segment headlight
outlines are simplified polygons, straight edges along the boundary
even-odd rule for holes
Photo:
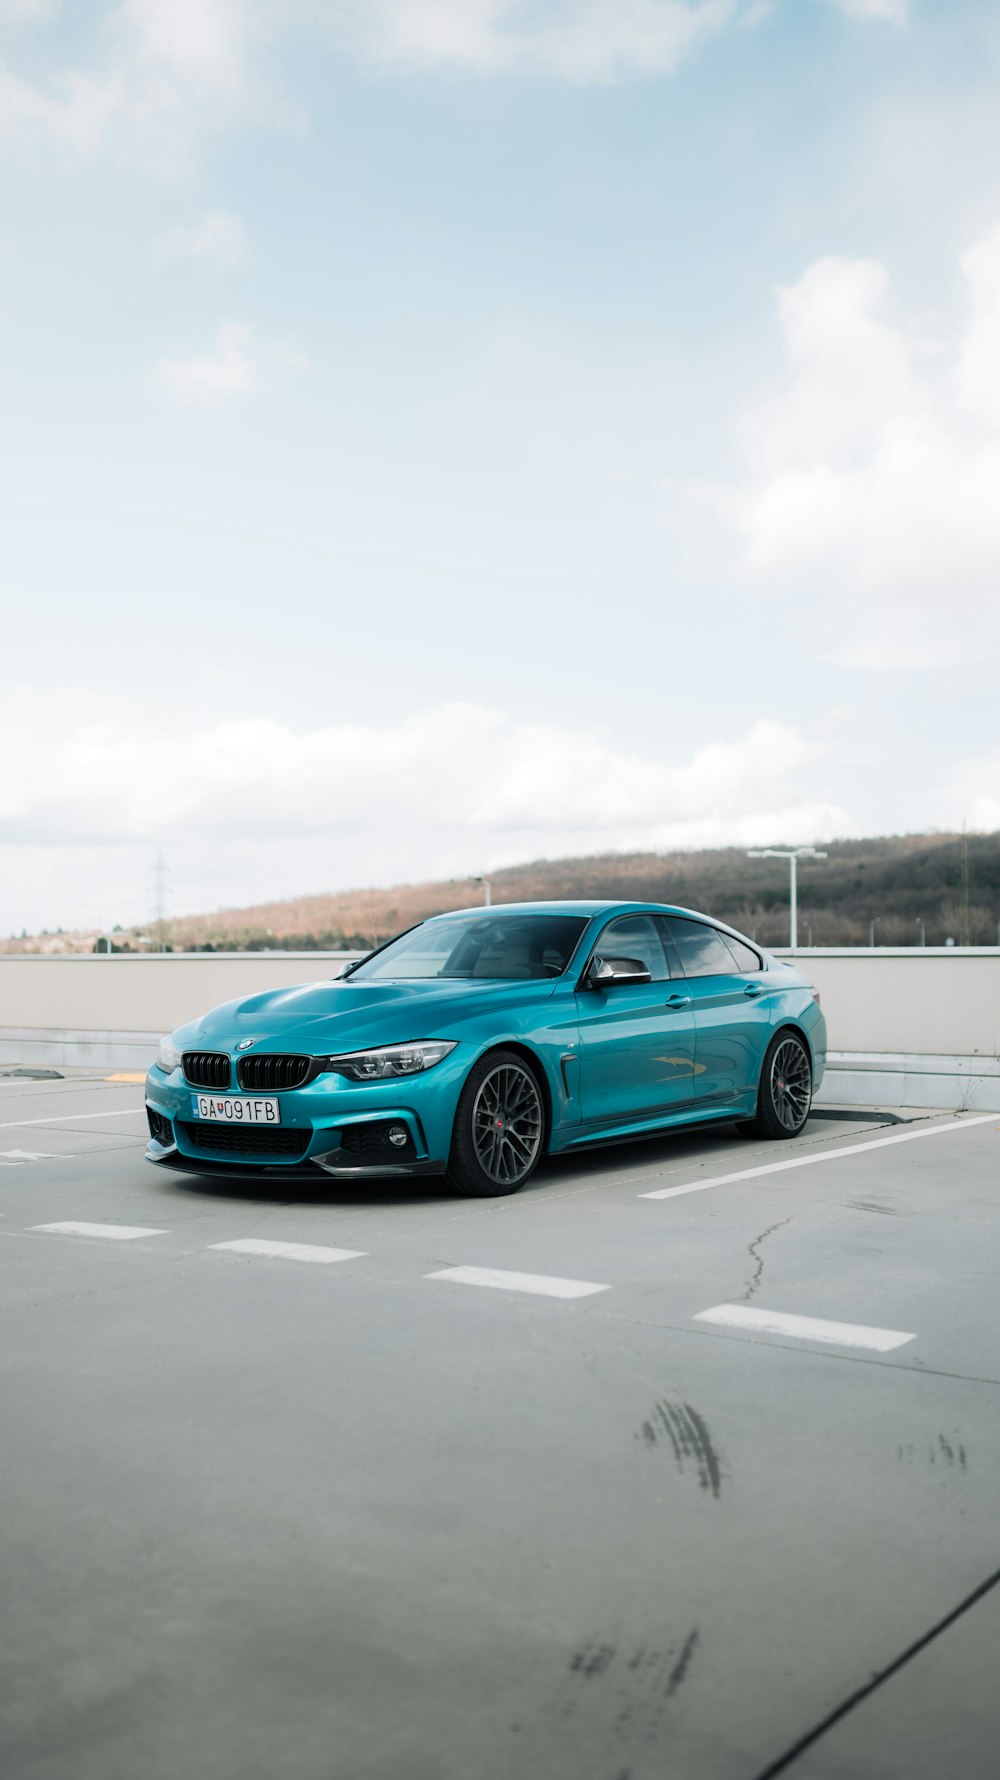
[[[455,1047],[456,1041],[417,1041],[406,1044],[397,1044],[372,1050],[328,1057],[325,1068],[352,1080],[365,1081],[413,1076],[429,1069],[444,1059]]]
[[[167,1036],[161,1039],[156,1060],[158,1067],[165,1072],[169,1074],[181,1066],[182,1054],[173,1042],[171,1037]]]

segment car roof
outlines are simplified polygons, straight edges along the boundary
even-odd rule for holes
[[[449,911],[427,918],[433,920],[446,920],[454,917],[489,914],[517,915],[534,914],[571,915],[588,918],[619,913],[644,913],[675,914],[699,919],[728,932],[739,933],[726,923],[711,915],[681,906],[656,902],[601,899],[560,900],[480,905]]]

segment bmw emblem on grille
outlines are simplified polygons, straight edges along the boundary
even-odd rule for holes
[[[241,1052],[251,1048],[255,1041],[253,1038],[248,1038],[238,1042],[235,1047],[236,1051]]]

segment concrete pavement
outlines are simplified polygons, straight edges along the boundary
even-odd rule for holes
[[[145,1165],[141,1088],[81,1078],[0,1084],[0,1253],[2,1257],[3,1697],[0,1768],[21,1780],[273,1780],[521,1780],[749,1780],[783,1770],[810,1780],[936,1780],[957,1749],[966,1780],[995,1773],[1000,1712],[992,1685],[1000,1593],[988,1591],[912,1657],[905,1654],[971,1598],[1000,1567],[1000,1332],[995,1314],[1000,1119],[814,1119],[794,1145],[751,1144],[726,1129],[617,1148],[553,1164],[511,1200],[458,1201],[433,1182],[281,1188],[163,1175]],[[731,1304],[770,1312],[778,1332],[747,1331],[700,1319]],[[783,1330],[783,1316],[834,1326],[821,1341]],[[907,1337],[891,1350],[851,1345],[860,1329]],[[730,1182],[727,1175],[833,1152],[830,1158]],[[722,1182],[656,1201],[645,1193]]]

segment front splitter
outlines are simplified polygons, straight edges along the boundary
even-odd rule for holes
[[[324,1158],[307,1158],[293,1164],[261,1164],[250,1162],[222,1162],[189,1156],[175,1149],[153,1155],[151,1146],[145,1151],[145,1159],[157,1167],[180,1173],[236,1178],[249,1177],[260,1180],[299,1182],[309,1181],[315,1184],[324,1176],[340,1179],[369,1179],[442,1175],[445,1171],[445,1162],[431,1159],[399,1164],[344,1164],[339,1158],[344,1152],[336,1152],[338,1160],[329,1162]]]

